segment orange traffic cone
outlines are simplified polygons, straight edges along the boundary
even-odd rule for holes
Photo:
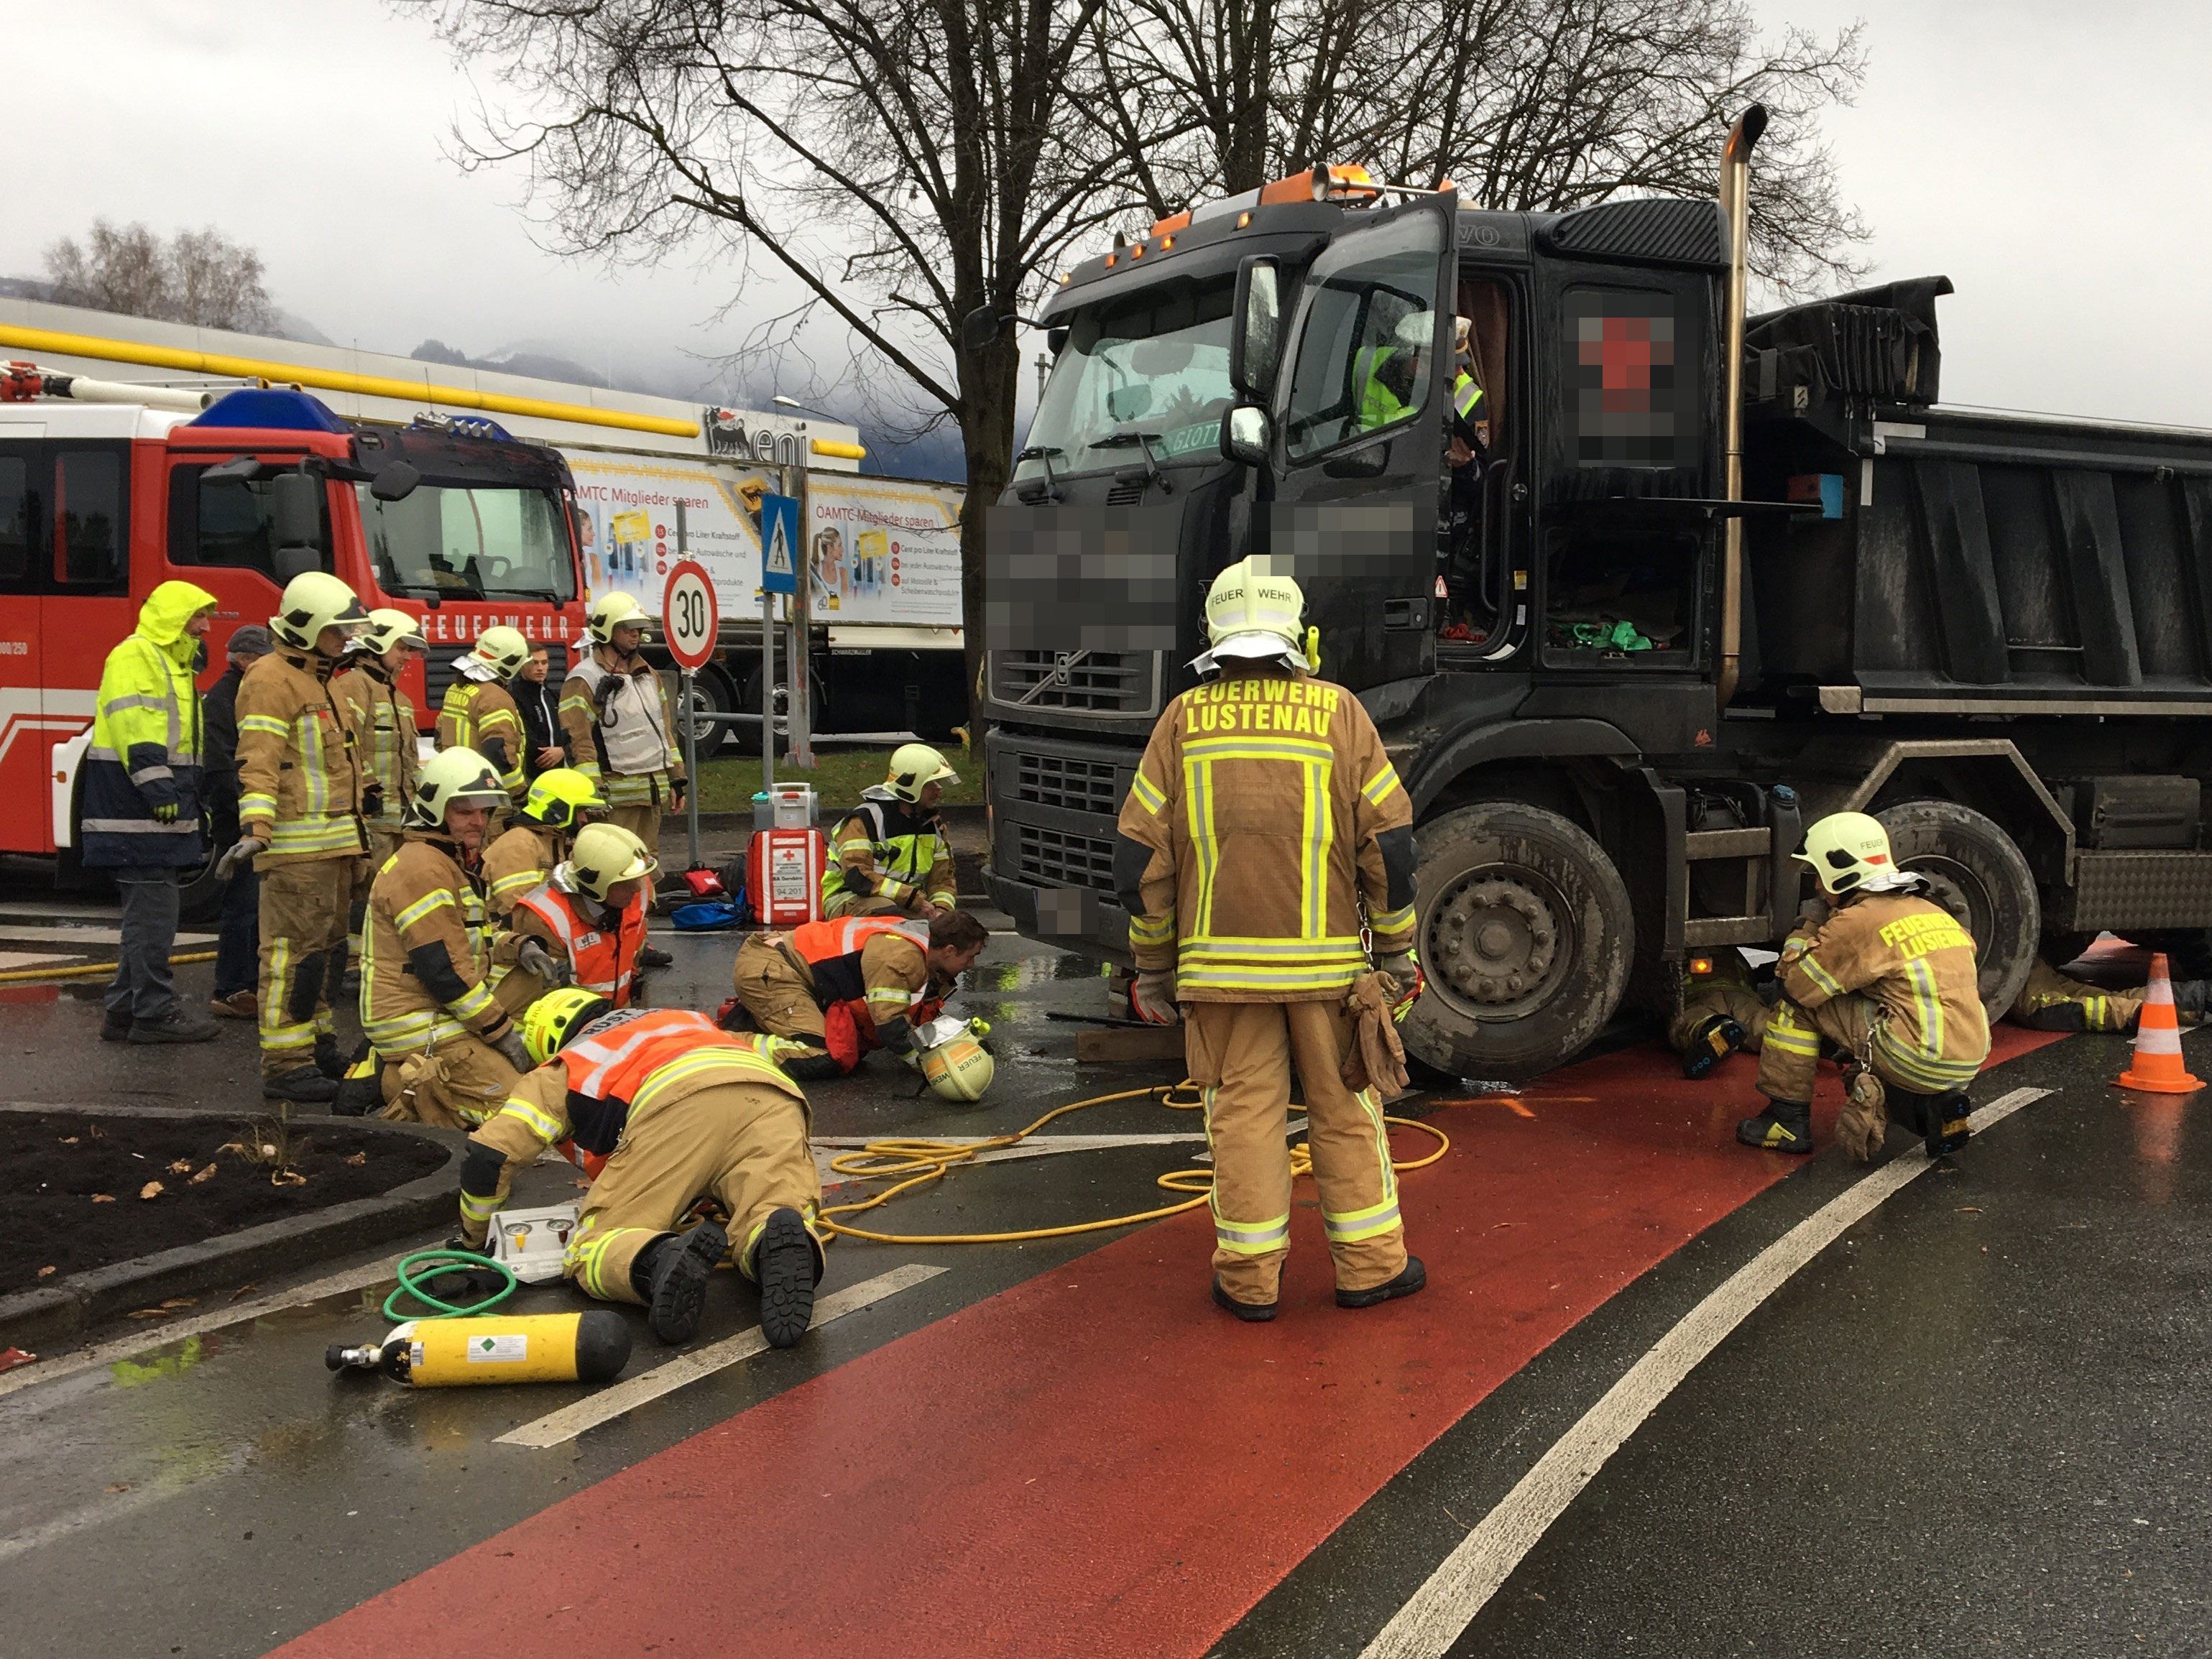
[[[2184,1060],[2166,956],[2155,952],[2141,1012],[2132,1064],[2118,1079],[2118,1087],[2164,1094],[2186,1094],[2204,1087],[2203,1081],[2187,1072]]]

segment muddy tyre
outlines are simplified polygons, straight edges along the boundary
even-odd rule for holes
[[[1460,808],[1420,827],[1417,873],[1418,947],[1429,987],[1401,1028],[1406,1046],[1421,1061],[1457,1077],[1523,1079],[1561,1064],[1592,1041],[1613,1014],[1628,982],[1633,950],[1633,921],[1626,887],[1603,849],[1580,828],[1555,812],[1513,802],[1486,802]]]
[[[1985,815],[1954,802],[1929,799],[1898,803],[1875,814],[1888,833],[1899,866],[1927,878],[1934,887],[1929,896],[1952,914],[1976,939],[1982,1000],[1993,1022],[2010,1009],[2034,963],[2042,939],[2040,902],[2033,873],[2017,847],[2001,826]]]

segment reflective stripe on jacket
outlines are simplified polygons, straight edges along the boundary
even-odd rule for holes
[[[1176,696],[1158,720],[1119,817],[1113,875],[1129,917],[1129,945],[1139,969],[1176,971],[1178,998],[1195,1001],[1310,1000],[1340,996],[1369,964],[1362,938],[1363,912],[1377,957],[1411,948],[1415,917],[1410,803],[1366,710],[1346,688],[1269,666],[1203,684]]]
[[[504,686],[458,677],[446,690],[436,726],[436,747],[440,751],[461,746],[473,750],[491,763],[512,797],[519,803],[526,795],[527,787],[521,765],[524,736],[520,708]]]
[[[1837,997],[1859,993],[1878,1003],[1883,1013],[1874,1027],[1872,1042],[1897,1079],[1932,1094],[1962,1086],[1974,1078],[1989,1052],[1990,1036],[1980,994],[1975,941],[1946,910],[1927,900],[1906,895],[1873,893],[1850,898],[1810,934],[1801,932],[1786,945],[1779,967],[1782,988],[1791,1000],[1808,1010]]]
[[[483,856],[481,870],[494,918],[503,922],[520,900],[544,884],[555,866],[565,856],[565,842],[558,831],[521,817],[495,838]]]
[[[136,629],[108,653],[97,691],[93,738],[83,761],[77,841],[84,864],[103,867],[180,867],[196,865],[206,855],[202,830],[202,726],[193,665],[199,643],[185,629],[194,614],[217,603],[214,596],[189,582],[165,581],[145,600]],[[155,817],[156,809],[174,808],[170,822]]]
[[[843,1002],[864,1008],[872,1023],[878,1026],[907,1016],[929,988],[928,923],[908,919],[878,917],[840,919],[805,924],[780,941],[808,980],[817,1004],[825,1009]]]
[[[441,836],[410,830],[378,872],[370,889],[363,931],[360,1015],[364,1034],[382,1057],[426,1051],[465,1031],[495,1042],[511,1023],[494,998],[489,978],[493,933],[481,879],[465,870],[453,843]]]
[[[327,682],[331,665],[316,654],[281,644],[278,650],[252,663],[240,684],[237,699],[241,832],[270,842],[256,866],[358,855],[366,850],[357,812],[359,778],[352,732]]]
[[[613,668],[600,661],[601,647],[594,647],[580,660],[563,684],[558,713],[562,733],[568,740],[575,769],[599,782],[601,796],[616,807],[656,804],[670,796],[670,781],[684,776],[672,707],[665,684],[641,657],[632,656]]]
[[[624,1127],[659,1103],[726,1084],[763,1083],[804,1103],[804,1091],[750,1042],[720,1030],[706,1016],[690,1011],[620,1011],[593,1022],[556,1057],[567,1077],[572,1134],[580,1150],[605,1153],[614,1150]]]
[[[646,942],[647,925],[642,889],[632,896],[611,930],[585,908],[597,911],[596,902],[549,881],[517,902],[511,921],[517,933],[538,933],[524,919],[529,916],[542,925],[544,938],[566,955],[576,986],[610,998],[619,1007],[626,1006],[634,980],[637,957]]]
[[[364,786],[372,780],[382,785],[380,811],[363,818],[371,826],[391,832],[399,830],[404,802],[419,772],[419,745],[412,701],[389,679],[382,663],[360,660],[335,678],[331,684],[353,731]]]
[[[830,861],[821,881],[823,904],[847,890],[864,896],[879,896],[902,906],[917,892],[945,908],[957,904],[957,872],[939,813],[922,811],[901,799],[885,785],[865,790],[860,803],[839,823],[833,835]]]

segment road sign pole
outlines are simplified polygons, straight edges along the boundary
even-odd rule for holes
[[[774,700],[776,656],[775,645],[775,594],[765,588],[763,594],[762,669],[763,720],[761,743],[763,790],[772,790],[775,783],[775,740]]]
[[[698,767],[696,720],[689,716],[694,706],[695,675],[688,667],[681,672],[680,681],[681,706],[687,714],[682,724],[684,758],[688,785],[685,793],[689,853],[686,869],[696,869],[702,863],[699,802],[701,786]]]
[[[678,708],[681,712],[682,755],[688,783],[685,808],[689,844],[688,867],[696,868],[701,861],[698,745],[696,672],[713,658],[719,633],[719,605],[710,574],[696,562],[680,556],[668,572],[663,592],[661,617],[668,650],[679,672]]]
[[[785,491],[799,501],[799,546],[795,550],[799,567],[793,617],[793,682],[789,701],[791,739],[790,757],[793,767],[811,771],[817,765],[811,742],[811,595],[812,568],[811,543],[807,532],[805,475],[804,466],[782,468]]]

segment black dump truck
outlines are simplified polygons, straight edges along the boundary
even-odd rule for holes
[[[1419,1059],[1461,1075],[1525,1075],[1566,1060],[1628,1004],[1664,1012],[1699,954],[1778,940],[1798,914],[1802,826],[1832,810],[1869,811],[1978,941],[1988,1006],[2008,1007],[2039,951],[2062,962],[2100,929],[2171,950],[2201,971],[2212,903],[2204,792],[2212,746],[2212,433],[1942,408],[1936,303],[1947,279],[1915,280],[1745,318],[1741,207],[1757,111],[1731,134],[1718,200],[1636,199],[1559,215],[1480,211],[1330,167],[1168,220],[1064,277],[1044,316],[1056,361],[1015,476],[990,524],[985,678],[992,895],[1029,935],[1126,960],[1126,917],[1113,895],[1114,820],[1155,716],[1191,680],[1205,586],[1226,563],[1262,552],[1303,583],[1326,676],[1352,687],[1377,720],[1414,805],[1419,854],[1418,951],[1430,979],[1405,1034]],[[1455,319],[1465,319],[1475,417],[1453,372]]]

